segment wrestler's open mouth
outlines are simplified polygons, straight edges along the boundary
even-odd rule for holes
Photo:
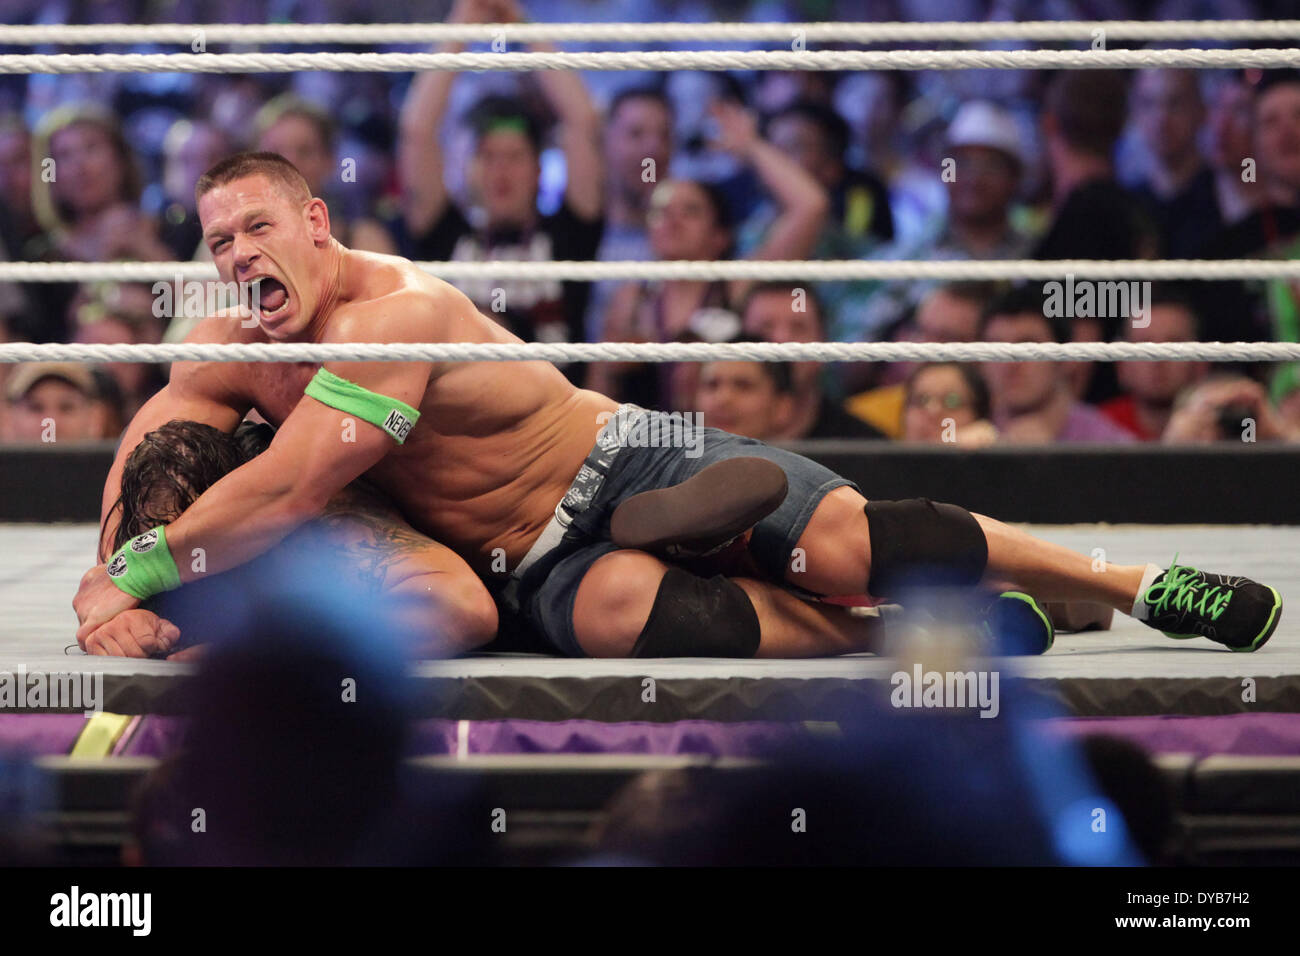
[[[279,280],[266,276],[255,280],[252,284],[255,294],[259,312],[264,316],[273,315],[287,306],[289,299],[287,288]]]

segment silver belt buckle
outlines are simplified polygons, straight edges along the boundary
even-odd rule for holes
[[[567,529],[571,524],[573,519],[563,505],[563,498],[556,506],[554,513],[556,519],[562,527]]]

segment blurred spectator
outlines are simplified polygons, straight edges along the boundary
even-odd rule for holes
[[[710,183],[719,190],[737,222],[743,222],[764,198],[764,188],[745,159],[719,143],[716,114],[718,105],[723,104],[738,109],[750,109],[749,91],[736,75],[722,72],[679,71],[665,74],[665,91],[674,105],[675,137],[677,143],[672,166],[672,177]]]
[[[604,165],[606,169],[605,228],[595,257],[600,260],[648,260],[652,254],[648,232],[647,219],[651,196],[658,181],[667,176],[673,153],[673,113],[671,103],[658,88],[635,87],[619,92],[607,110],[603,134]],[[593,284],[587,309],[586,334],[590,340],[599,340],[610,297],[620,284],[612,280]]]
[[[198,218],[194,195],[195,185],[200,176],[230,151],[228,142],[215,125],[202,121],[179,120],[171,126],[164,141],[164,163],[161,182],[162,206],[160,237],[171,251],[171,258],[182,261],[197,258],[207,258],[206,246],[202,244],[202,228]]]
[[[859,168],[873,170],[888,186],[896,236],[905,244],[919,239],[932,230],[934,222],[942,216],[946,199],[937,171],[918,161],[911,152],[905,113],[911,93],[910,79],[903,70],[852,73],[840,83],[835,94],[835,106],[853,129],[859,153]]]
[[[746,280],[720,281],[672,280],[658,283],[626,282],[614,295],[604,322],[604,341],[670,342],[691,333],[706,341],[727,341],[739,331],[738,305],[753,282]],[[799,259],[808,257],[822,228],[829,205],[825,190],[789,156],[759,136],[754,116],[735,104],[719,100],[712,107],[719,131],[718,145],[750,163],[782,210],[761,244],[746,258],[757,259]],[[731,258],[734,239],[730,211],[717,189],[695,181],[671,180],[660,183],[653,195],[648,221],[652,251],[657,260],[714,260]],[[588,386],[622,400],[656,408],[673,407],[667,385],[672,369],[596,362],[589,371]]]
[[[1047,89],[1041,125],[1052,184],[1052,222],[1032,252],[1036,259],[1121,259],[1154,257],[1160,253],[1160,242],[1152,214],[1135,194],[1122,188],[1115,177],[1113,154],[1125,124],[1128,79],[1122,72],[1090,71],[1063,71],[1054,75]],[[1085,363],[1074,363],[1065,369],[1073,393],[1092,402],[1108,400],[1118,392],[1111,363],[1095,367]],[[1125,316],[1109,315],[1073,321],[1067,341],[1113,341]]]
[[[32,162],[31,135],[18,114],[0,115],[0,231],[0,239],[13,259],[23,258],[26,243],[41,232],[36,220],[32,202],[32,188],[31,184]]]
[[[126,258],[143,259],[166,258],[167,251],[158,238],[156,226],[136,208],[143,187],[136,159],[114,116],[95,107],[64,107],[48,115],[37,132],[35,154],[50,175],[36,177],[35,211],[53,250],[69,259],[92,262]]]
[[[1158,441],[1165,431],[1173,411],[1175,400],[1182,391],[1205,377],[1209,368],[1206,362],[1120,362],[1116,369],[1123,394],[1101,405],[1101,410],[1106,416],[1144,441]],[[1198,341],[1199,322],[1190,296],[1178,291],[1159,289],[1153,293],[1146,324],[1126,323],[1123,335],[1123,341],[1157,343]]]
[[[256,130],[255,116],[273,94],[263,78],[252,74],[236,74],[209,78],[200,112],[230,143],[233,151],[253,148]]]
[[[753,95],[753,106],[762,115],[770,116],[788,109],[797,104],[811,105],[831,109],[836,85],[835,75],[827,71],[796,70],[792,71],[768,70],[759,72]]]
[[[1138,72],[1130,104],[1131,118],[1149,158],[1146,178],[1134,190],[1152,214],[1164,255],[1169,258],[1192,258],[1222,229],[1214,174],[1202,159],[1197,140],[1206,115],[1197,71],[1181,69],[1149,69]]]
[[[996,442],[997,433],[989,421],[990,399],[987,386],[975,367],[967,363],[941,362],[918,365],[907,380],[903,435],[903,441],[959,444],[965,447],[981,447]]]
[[[825,340],[824,315],[820,299],[812,289],[790,283],[768,282],[754,287],[746,297],[741,311],[745,333],[761,341],[781,343],[792,342],[820,342]],[[823,366],[817,362],[791,362],[792,375],[790,419],[773,438],[791,440],[807,438],[884,438],[882,432],[844,410],[841,405],[828,397],[823,388]]]
[[[948,217],[944,232],[921,252],[925,258],[1021,258],[1027,251],[1031,240],[1011,223],[1010,211],[1019,191],[1024,165],[1024,150],[1020,130],[1014,117],[1007,111],[989,102],[971,101],[959,109],[947,131],[947,144],[954,160],[953,177],[948,185]]]
[[[1001,441],[1008,443],[1041,443],[1061,441],[1089,441],[1132,442],[1135,437],[1106,417],[1094,407],[1078,401],[1071,393],[1067,377],[1056,363],[1045,361],[987,362],[982,371],[989,386],[994,423]],[[981,322],[980,340],[987,341],[1022,343],[1068,341],[1068,331],[1065,322],[1045,316],[1040,289],[1026,286],[1012,291],[988,307]]]
[[[976,340],[983,311],[995,295],[996,287],[992,283],[956,282],[934,287],[926,294],[909,318],[896,324],[887,340],[902,342],[966,342]],[[844,405],[848,411],[892,438],[902,437],[906,391],[904,384],[917,363],[897,362],[879,366],[876,387],[850,397]]]
[[[1033,252],[1036,259],[1088,259],[1149,258],[1159,254],[1158,238],[1149,216],[1114,177],[1113,150],[1124,128],[1127,81],[1122,73],[1099,70],[1078,70],[1056,73],[1048,88],[1041,123],[1052,182],[1053,221]],[[1113,337],[1114,328],[1106,329],[1106,339]]]
[[[441,777],[439,793],[423,787],[402,764],[413,719],[413,697],[400,648],[362,589],[339,588],[338,556],[323,548],[316,556],[304,555],[308,570],[301,575],[228,591],[225,612],[241,622],[205,656],[186,702],[187,722],[183,751],[157,768],[134,800],[135,860],[153,865],[298,865],[492,863],[492,829],[470,821],[488,818],[488,806],[467,807],[468,786]]]
[[[889,194],[883,182],[871,173],[849,168],[846,163],[849,135],[848,125],[829,106],[809,101],[796,101],[769,115],[764,124],[764,137],[775,147],[794,160],[826,190],[830,201],[829,217],[808,257],[822,259],[860,259],[869,257],[895,238],[893,217],[889,205]],[[817,284],[835,332],[831,337],[839,341],[860,339],[857,316],[863,312],[871,295],[879,290],[879,282],[837,282]],[[745,221],[737,242],[742,255],[760,247],[779,216],[779,209],[768,199]]]
[[[341,166],[336,155],[336,132],[334,120],[322,109],[291,94],[283,94],[266,104],[255,117],[258,150],[278,153],[290,161],[303,175],[313,195],[326,199],[331,211],[331,231],[334,237],[349,248],[388,254],[397,253],[396,245],[388,231],[372,218],[349,219],[339,195],[343,190],[339,183],[352,183],[356,189],[356,157],[351,157],[351,171]]]
[[[903,248],[899,258],[950,260],[1026,258],[1033,240],[1013,224],[1010,213],[1020,190],[1024,165],[1022,135],[1015,119],[1007,110],[986,101],[971,101],[960,108],[946,131],[946,149],[953,164],[948,184],[947,218],[936,219],[931,233]],[[910,310],[938,283],[915,281],[891,283],[862,309],[855,339],[870,340]]]
[[[701,364],[694,407],[699,411],[706,426],[765,441],[774,439],[789,428],[792,415],[793,397],[792,371],[789,363],[752,361],[716,361]]]
[[[24,260],[28,255],[28,243],[41,233],[36,223],[31,201],[31,150],[30,135],[18,114],[0,115],[0,261]],[[30,313],[38,307],[37,301],[28,294],[28,283],[0,283],[0,322],[18,318],[24,313]]]
[[[1215,193],[1220,220],[1223,225],[1231,225],[1241,221],[1256,209],[1261,199],[1261,188],[1256,176],[1247,176],[1247,167],[1254,167],[1251,127],[1252,94],[1250,85],[1240,73],[1232,72],[1213,83],[1207,119],[1202,129],[1202,149],[1214,177]]]
[[[1162,439],[1168,443],[1231,441],[1247,442],[1264,441],[1300,441],[1300,431],[1274,408],[1264,387],[1257,382],[1244,376],[1226,374],[1213,376],[1200,384],[1185,390],[1178,398]]]
[[[1254,141],[1258,154],[1260,178],[1273,205],[1294,208],[1300,200],[1300,74],[1293,70],[1265,71],[1256,88]]]
[[[37,131],[33,158],[41,172],[33,178],[34,209],[44,234],[32,243],[34,258],[99,262],[123,259],[168,260],[171,252],[159,238],[156,224],[140,211],[141,175],[133,153],[114,116],[96,107],[73,106],[59,108],[45,117]],[[34,341],[67,340],[66,312],[76,287],[61,283],[43,285],[35,295],[40,299],[40,311],[27,317],[17,333]]]
[[[1175,832],[1175,802],[1166,776],[1142,747],[1124,738],[1102,734],[1088,734],[1079,741],[1079,746],[1093,776],[1101,790],[1111,799],[1121,812],[1129,833],[1148,864],[1158,866],[1170,862],[1171,841]]]
[[[4,421],[6,441],[14,443],[63,443],[105,439],[111,435],[108,430],[111,411],[103,404],[94,375],[88,367],[69,363],[32,363],[22,365],[10,375],[6,383],[7,414]]]
[[[74,341],[83,344],[155,344],[161,341],[164,321],[152,314],[153,299],[148,286],[121,284],[105,284],[89,288],[92,294],[83,294],[74,305]],[[167,382],[157,363],[107,363],[98,367],[112,377],[121,396],[122,412],[128,422],[145,402]]]
[[[1273,378],[1270,391],[1272,399],[1279,413],[1290,431],[1300,434],[1300,367],[1293,363],[1288,363],[1277,370]]]
[[[972,720],[965,714],[937,710],[920,716],[898,708],[842,722],[840,733],[802,740],[759,768],[722,771],[710,768],[658,772],[638,779],[615,795],[595,836],[600,852],[616,859],[659,865],[896,865],[911,866],[954,865],[1133,864],[1139,862],[1125,820],[1105,786],[1098,786],[1078,749],[1034,737],[1015,719]],[[1151,817],[1164,810],[1163,831],[1169,828],[1168,803],[1136,809],[1155,832],[1162,822]],[[1103,835],[1089,829],[1091,809],[1102,806],[1113,823]],[[1144,777],[1122,790],[1129,795],[1151,794]],[[1120,789],[1115,772],[1104,778]],[[792,826],[792,816],[808,826]]]
[[[540,216],[537,205],[542,137],[539,121],[517,102],[494,96],[479,102],[470,113],[476,136],[469,178],[481,209],[468,214],[449,198],[444,180],[443,151],[439,138],[455,72],[441,71],[417,75],[411,85],[402,108],[399,142],[399,167],[405,206],[403,253],[417,260],[502,261],[588,260],[595,256],[602,233],[603,174],[598,142],[599,119],[579,75],[570,71],[540,71],[537,76],[548,103],[558,118],[557,137],[563,148],[567,175],[564,199],[556,214]],[[482,311],[525,340],[549,342],[582,341],[589,284],[553,281],[483,281],[458,283]],[[523,18],[514,0],[456,0],[448,22],[512,22]],[[439,49],[460,52],[464,44],[447,44]]]
[[[1300,125],[1300,70],[1264,70],[1255,84],[1251,107],[1252,143],[1261,196],[1255,210],[1223,230],[1205,249],[1205,258],[1227,259],[1251,257],[1294,258],[1300,250]],[[1257,285],[1238,281],[1218,281],[1203,284],[1199,298],[1202,304],[1203,337],[1209,340],[1245,341],[1274,337],[1282,341],[1300,341],[1300,311],[1297,307],[1294,285],[1278,279],[1265,284],[1266,296],[1260,296]]]

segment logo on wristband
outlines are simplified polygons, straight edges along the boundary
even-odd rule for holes
[[[124,554],[119,554],[110,561],[107,567],[107,573],[110,577],[115,578],[122,576],[127,570],[127,562]]]
[[[390,412],[387,418],[383,423],[381,427],[399,442],[403,443],[414,424],[394,408]]]
[[[158,541],[158,530],[154,529],[140,535],[130,541],[130,547],[132,551],[142,554],[152,550]]]

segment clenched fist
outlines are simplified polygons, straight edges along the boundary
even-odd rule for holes
[[[176,625],[145,609],[135,608],[120,613],[96,629],[80,643],[87,654],[143,658],[168,654],[180,639],[180,630]]]

